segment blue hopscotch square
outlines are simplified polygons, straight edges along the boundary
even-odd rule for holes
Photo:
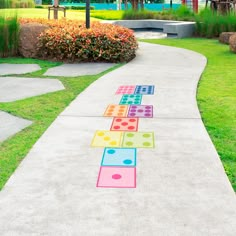
[[[127,95],[123,95],[121,99],[119,104],[122,105],[137,105],[141,104],[142,99],[142,95],[138,94],[134,94],[130,95],[131,94],[125,94]]]
[[[105,148],[104,151],[102,159],[101,166],[128,166],[132,167],[136,166],[136,148]]]
[[[154,85],[137,85],[134,93],[135,94],[149,95],[154,94]]]

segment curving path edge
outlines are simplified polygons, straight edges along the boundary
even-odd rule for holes
[[[199,78],[206,64],[206,58],[201,55],[191,51],[170,47],[141,43],[137,57],[126,65],[105,75],[94,83],[75,99],[70,105],[54,122],[34,146],[0,193],[0,220],[1,236],[38,235],[124,236],[143,235],[154,236],[159,235],[163,236],[174,235],[185,236],[194,235],[236,235],[236,201],[235,194],[224,172],[221,162],[201,120],[196,101],[196,90]],[[114,94],[120,85],[155,84],[155,92],[154,96],[144,96],[142,104],[154,104],[154,119],[141,119],[139,126],[140,131],[155,131],[155,149],[138,149],[137,180],[137,188],[131,189],[95,188],[102,155],[104,148],[92,148],[90,144],[96,130],[109,130],[112,120],[102,116],[108,104],[118,104],[121,97]]]

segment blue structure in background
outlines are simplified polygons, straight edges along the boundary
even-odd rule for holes
[[[90,5],[95,7],[95,10],[117,10],[117,4],[113,3],[90,3]],[[170,9],[170,4],[168,3],[160,4],[150,3],[148,4],[144,4],[144,8],[148,10],[158,11],[162,11],[164,9]],[[85,8],[85,3],[66,3],[60,2],[60,6],[84,6]],[[176,9],[180,7],[182,5],[180,4],[173,4],[172,7],[172,9]],[[121,5],[122,10],[125,10],[125,6],[126,5],[122,4]],[[128,3],[128,9],[130,9],[132,8],[130,3]]]

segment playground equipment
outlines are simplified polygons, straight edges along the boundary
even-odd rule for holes
[[[230,11],[234,11],[235,13],[236,6],[235,8],[236,2],[236,0],[206,0],[206,4],[205,7],[206,9],[208,5],[208,1],[210,1],[210,7],[212,10],[213,11],[218,12],[222,14],[226,14],[230,12]]]
[[[182,4],[187,6],[188,8],[192,10],[196,13],[198,12],[198,0],[182,0]]]
[[[59,0],[54,0],[54,4],[53,6],[49,6],[48,9],[48,19],[50,19],[50,12],[53,11],[54,15],[54,19],[58,19],[58,11],[63,11],[64,15],[65,18],[66,16],[66,8],[63,6],[59,6]]]

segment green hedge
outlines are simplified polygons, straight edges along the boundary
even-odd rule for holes
[[[32,8],[36,5],[35,4],[34,0],[0,0],[0,8]]]

